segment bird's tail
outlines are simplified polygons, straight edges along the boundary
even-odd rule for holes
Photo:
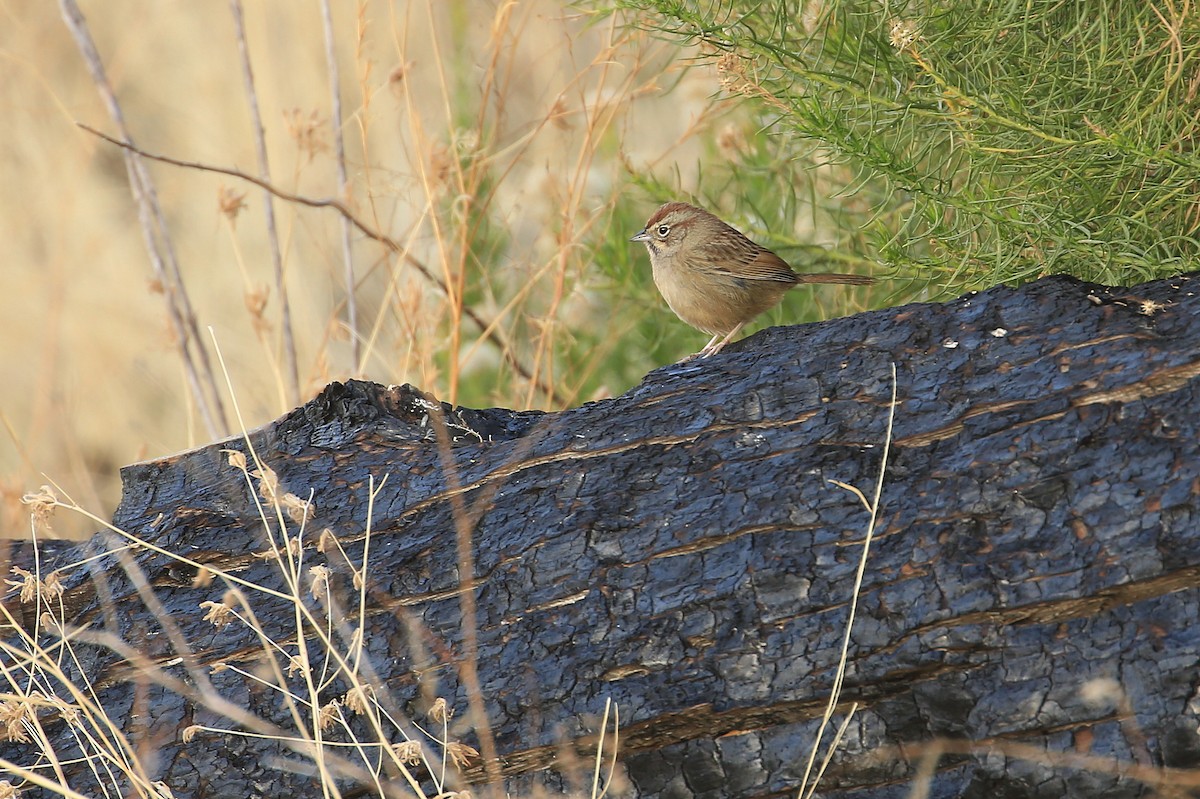
[[[867,285],[875,283],[875,278],[861,275],[833,273],[809,273],[798,275],[798,284],[811,283],[826,283],[841,284]]]

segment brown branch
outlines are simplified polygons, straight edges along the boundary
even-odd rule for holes
[[[170,157],[149,152],[129,143],[116,139],[84,123],[76,122],[79,127],[106,141],[146,158],[179,167],[226,175],[255,185],[285,201],[315,208],[331,208],[338,212],[365,236],[380,243],[398,255],[444,294],[451,297],[450,291],[445,282],[397,241],[364,222],[341,200],[334,198],[312,198],[286,191],[268,182],[240,170]],[[531,372],[515,355],[499,329],[473,309],[464,305],[461,310],[480,330],[485,337],[497,345],[505,361],[523,378],[538,386],[556,404],[565,407],[567,400],[556,388],[535,377]]]

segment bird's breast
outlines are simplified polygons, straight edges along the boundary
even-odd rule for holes
[[[660,261],[653,264],[653,277],[660,292],[673,312],[686,323],[711,335],[726,334],[739,324],[752,318],[776,303],[790,285],[770,286],[692,267],[679,267],[672,261]]]

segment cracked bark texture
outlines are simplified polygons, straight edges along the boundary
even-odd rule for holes
[[[456,712],[452,736],[478,747],[459,670],[464,657],[455,516],[472,524],[479,680],[507,789],[524,794],[536,783],[560,791],[571,784],[554,765],[591,756],[605,697],[619,705],[626,796],[779,797],[795,794],[833,681],[868,514],[834,479],[871,492],[878,473],[895,363],[900,396],[880,518],[860,598],[842,704],[860,706],[821,784],[823,798],[1187,796],[1200,766],[1200,592],[1200,302],[1191,276],[1118,290],[1053,276],[1031,284],[757,334],[711,359],[664,367],[623,396],[555,414],[443,408],[448,446],[440,446],[435,403],[411,388],[332,383],[318,398],[250,436],[285,491],[316,501],[305,541],[328,527],[357,564],[364,554],[369,476],[386,481],[373,501],[364,642],[377,687],[397,713],[418,719],[432,696],[446,696]],[[100,645],[78,644],[81,661],[109,712],[135,741],[154,747],[149,766],[180,797],[313,796],[320,790],[283,743],[202,733],[184,746],[179,732],[190,724],[230,725],[215,713],[137,675],[139,668]],[[194,587],[195,570],[150,550],[116,554],[118,538],[97,536],[82,551],[107,555],[65,574],[67,617],[118,636],[185,685],[194,683],[161,621],[169,615],[201,669],[222,661],[252,671],[261,660],[260,639],[237,621],[219,630],[201,619],[200,602],[221,600],[223,583]],[[129,467],[115,525],[135,536],[261,585],[285,589],[278,564],[256,557],[268,547],[250,487],[221,451],[246,447],[236,440]],[[223,698],[286,728],[295,726],[277,696],[229,669],[210,678]],[[305,567],[326,564],[348,628],[357,623],[349,565],[335,551],[306,548]],[[286,602],[251,593],[259,621],[277,642],[295,642],[294,614]],[[48,712],[42,719],[63,758],[74,749],[66,723]],[[127,572],[132,561],[162,606],[151,612]],[[77,791],[96,791],[89,767],[70,764]],[[0,756],[29,763],[30,747],[6,743]],[[343,781],[344,795],[378,795],[376,787]],[[10,595],[4,603],[31,626],[33,613]],[[326,702],[347,690],[337,679],[321,695]],[[404,796],[406,786],[393,777],[385,792]]]

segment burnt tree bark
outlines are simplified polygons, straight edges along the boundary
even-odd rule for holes
[[[863,584],[840,711],[861,705],[821,784],[821,797],[903,797],[924,777],[931,797],[1140,797],[1199,785],[1200,635],[1200,281],[1187,277],[1116,290],[1054,276],[1029,285],[757,334],[713,359],[664,367],[623,396],[555,414],[449,408],[409,388],[341,383],[249,438],[285,492],[314,499],[315,515],[305,524],[301,591],[311,589],[310,566],[327,566],[343,633],[358,624],[353,567],[365,561],[365,674],[395,714],[418,720],[433,696],[445,696],[456,712],[452,736],[483,749],[469,709],[462,665],[474,662],[502,776],[511,791],[569,783],[551,767],[591,753],[605,697],[621,708],[621,755],[633,797],[775,797],[795,794],[833,680],[868,515],[833,479],[871,492],[879,470],[895,363],[900,395],[880,517]],[[200,602],[221,600],[227,581],[197,579],[197,569],[109,534],[54,557],[43,569],[98,555],[88,566],[64,570],[66,617],[109,640],[77,639],[78,662],[64,662],[67,677],[92,679],[99,699],[135,743],[151,748],[148,779],[163,780],[178,797],[319,796],[303,756],[285,742],[202,732],[185,745],[179,735],[188,725],[235,726],[191,694],[201,672],[218,663],[236,666],[208,676],[219,696],[286,731],[297,724],[281,697],[241,672],[265,673],[259,633],[236,621],[218,629],[201,617]],[[285,594],[290,591],[266,533],[250,482],[223,452],[246,445],[232,440],[124,470],[125,492],[114,526],[163,550]],[[246,589],[260,625],[290,656],[297,653],[295,611],[288,599]],[[44,707],[39,715],[61,759],[79,752],[66,719]],[[461,603],[466,589],[477,601],[478,655],[468,652]],[[9,595],[4,604],[32,632],[38,608]],[[67,765],[75,790],[96,792],[90,764]],[[468,526],[475,574],[461,574],[458,540]],[[0,756],[29,765],[37,749],[9,741]],[[344,795],[379,795],[379,786],[343,776]],[[346,680],[334,679],[320,691],[322,703],[346,693]],[[384,794],[403,795],[408,787],[385,768]],[[327,528],[350,558],[332,546],[314,546]],[[365,735],[363,717],[345,712],[354,731]],[[36,631],[45,647],[57,639],[45,626]],[[323,620],[322,599],[304,601]],[[478,759],[466,776],[484,780]],[[285,678],[303,696],[302,676]]]

